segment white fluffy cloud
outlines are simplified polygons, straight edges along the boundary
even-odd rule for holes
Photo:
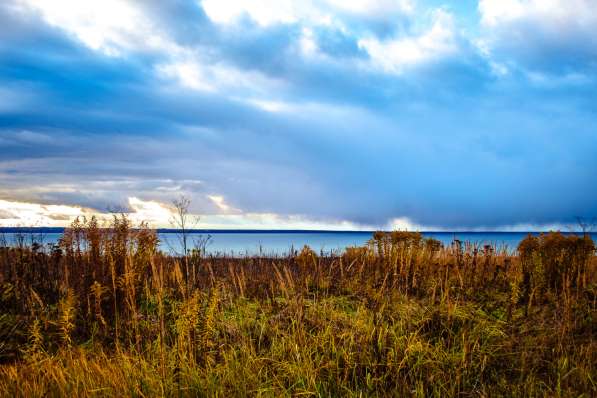
[[[415,5],[413,1],[409,0],[326,0],[325,2],[340,10],[348,11],[356,14],[368,16],[380,16],[397,13],[410,13],[414,11]]]
[[[296,22],[309,9],[301,2],[294,2],[290,0],[203,0],[202,5],[206,13],[211,20],[217,23],[231,23],[245,15],[249,17],[259,24],[265,26],[277,23],[289,23]]]
[[[222,62],[207,61],[206,50],[200,46],[180,44],[165,31],[152,18],[139,3],[120,0],[85,1],[77,0],[18,0],[19,9],[23,15],[32,10],[40,16],[48,24],[66,32],[89,48],[109,56],[121,56],[126,57],[128,52],[147,52],[159,55],[160,62],[155,65],[155,71],[158,77],[194,90],[214,93],[224,90],[234,90],[251,93],[251,96],[259,96],[264,88],[277,89],[278,82],[267,78],[258,72],[246,71]],[[264,24],[272,18],[284,18],[282,1],[280,7],[254,8],[270,14],[256,14]],[[234,10],[233,4],[227,4],[225,0],[218,0],[212,8],[218,18],[218,7],[225,6],[224,10]],[[0,98],[0,111],[7,106]],[[0,86],[0,94],[4,93]]]
[[[283,83],[275,79],[268,77],[257,71],[244,71],[226,64],[209,64],[201,61],[200,57],[186,57],[182,59],[173,59],[165,63],[156,66],[156,71],[159,76],[167,80],[171,80],[187,88],[199,91],[215,93],[216,92],[224,92],[233,90],[237,92],[239,96],[250,95],[260,95],[263,91],[279,89]]]
[[[267,26],[278,23],[295,23],[301,21],[311,24],[330,24],[335,18],[335,14],[339,12],[345,12],[365,17],[385,17],[399,13],[405,14],[413,12],[415,6],[411,0],[304,0],[300,1],[288,0],[203,0],[202,5],[206,13],[213,22],[229,24],[246,15],[261,26]]]
[[[543,29],[555,32],[572,29],[595,29],[597,21],[597,3],[593,0],[479,0],[479,10],[481,14],[482,23],[490,27],[497,27],[513,23],[523,22],[538,25]]]
[[[94,215],[103,221],[110,220],[111,216],[108,214],[99,212],[95,210],[78,206],[60,205],[51,205],[36,203],[4,200],[0,200],[0,226],[14,227],[19,226],[27,227],[34,226],[40,226],[61,227],[66,226],[72,222],[77,217],[90,217]],[[148,222],[153,226],[168,226],[173,214],[171,207],[156,201],[146,201],[133,197],[128,197],[128,203],[131,210],[129,217],[134,224],[138,224],[141,222]]]
[[[594,67],[597,54],[597,1],[593,0],[479,0],[479,9],[484,36],[482,40],[484,46],[501,58],[510,57],[514,63],[518,61],[532,69],[559,69],[565,73],[588,66]]]
[[[92,49],[101,51],[110,55],[117,55],[123,50],[127,50],[132,48],[163,49],[173,50],[172,46],[162,37],[139,7],[135,7],[129,2],[117,0],[87,1],[77,0],[18,0],[22,10],[35,10],[49,24],[64,30],[72,35]]]
[[[0,200],[0,226],[62,226],[69,222],[78,216],[82,216],[86,214],[86,210],[80,207],[61,205],[46,205],[35,203],[28,203],[4,200]]]
[[[379,68],[388,73],[402,73],[406,68],[430,62],[456,53],[458,49],[453,19],[452,15],[442,10],[435,10],[433,17],[433,23],[430,29],[420,35],[411,37],[403,37],[382,41],[376,38],[363,39],[359,41],[359,46],[367,51],[374,66]]]
[[[270,229],[283,228],[287,229],[346,230],[372,229],[373,227],[360,225],[346,221],[328,221],[315,220],[299,215],[281,215],[273,213],[244,213],[237,209],[231,208],[225,201],[225,197],[218,195],[209,195],[209,199],[218,207],[220,214],[213,214],[201,215],[197,224],[192,228],[215,229]],[[66,227],[77,217],[88,217],[95,216],[103,223],[109,223],[112,215],[76,206],[58,205],[48,205],[36,203],[0,200],[0,227],[30,227],[34,226],[55,227]],[[151,228],[169,228],[173,227],[172,221],[175,216],[172,206],[157,201],[140,199],[136,197],[129,197],[128,202],[131,211],[127,215],[134,225],[138,225],[142,222],[146,222]],[[192,218],[198,217],[192,214]]]
[[[235,94],[252,98],[263,98],[265,94],[277,91],[283,82],[268,78],[257,71],[242,70],[226,63],[209,61],[209,49],[180,43],[166,32],[139,3],[120,0],[86,1],[75,0],[16,0],[24,15],[33,9],[45,22],[70,34],[89,48],[111,56],[126,56],[127,52],[136,51],[158,53],[160,60],[154,67],[157,76],[195,90],[214,93],[234,89],[245,94]],[[396,37],[382,40],[374,34],[369,35],[363,32],[348,32],[346,27],[351,24],[344,18],[359,17],[367,19],[383,18],[391,21],[398,15],[413,17],[415,9],[414,0],[307,0],[303,1],[285,0],[203,0],[198,3],[212,21],[218,24],[230,24],[247,17],[263,27],[275,24],[300,23],[302,34],[297,39],[296,46],[304,58],[313,60],[322,58],[313,26],[338,29],[358,40],[358,46],[369,54],[372,68],[390,73],[400,73],[406,68],[440,59],[457,51],[454,30],[454,21],[450,14],[440,9],[434,11],[430,29],[419,34],[406,35],[402,33]],[[273,102],[277,98],[264,98]]]

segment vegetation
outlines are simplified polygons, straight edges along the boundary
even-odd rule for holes
[[[597,298],[595,246],[589,236],[564,236],[558,233],[526,238],[514,254],[490,246],[480,247],[456,241],[449,247],[411,232],[375,233],[367,247],[349,248],[343,254],[320,257],[310,248],[279,258],[206,256],[204,251],[185,248],[181,256],[167,256],[157,250],[157,234],[144,226],[133,230],[125,217],[115,217],[110,228],[100,228],[96,219],[76,221],[54,248],[32,245],[0,248],[0,394],[4,396],[312,396],[597,396],[597,346],[595,341]]]

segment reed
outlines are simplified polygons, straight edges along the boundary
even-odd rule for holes
[[[593,396],[597,395],[597,346],[595,339],[597,308],[596,248],[590,238],[551,233],[525,239],[515,253],[491,246],[481,247],[457,241],[448,247],[414,232],[376,232],[367,246],[349,248],[342,254],[322,256],[307,247],[286,257],[240,257],[212,256],[188,250],[176,257],[159,252],[157,235],[145,225],[133,229],[126,217],[115,217],[109,225],[100,227],[95,219],[76,221],[56,247],[25,245],[0,248],[0,396],[295,396]]]

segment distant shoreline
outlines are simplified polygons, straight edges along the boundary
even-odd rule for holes
[[[364,234],[377,232],[374,230],[322,230],[288,229],[187,229],[186,233],[197,234],[241,233],[250,234],[262,234],[266,233],[287,234],[299,234],[303,233],[308,234]],[[437,231],[430,230],[426,231],[415,231],[424,234],[530,234],[537,234],[551,232],[547,230],[525,231],[491,231],[493,230],[481,231],[458,230],[450,231]],[[0,227],[0,233],[62,233],[68,228],[64,227]],[[178,233],[183,231],[179,229],[163,228],[156,228],[156,232],[163,234]],[[582,234],[584,231],[557,231],[563,234]],[[587,234],[595,234],[597,231],[588,231]]]

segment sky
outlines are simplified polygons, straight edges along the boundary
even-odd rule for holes
[[[3,0],[0,4],[0,226],[64,226],[76,216],[124,211],[136,222],[145,220],[157,227],[169,226],[172,200],[183,195],[192,200],[191,212],[201,216],[198,228],[230,228],[504,230],[555,228],[597,215],[597,0],[171,0]]]

